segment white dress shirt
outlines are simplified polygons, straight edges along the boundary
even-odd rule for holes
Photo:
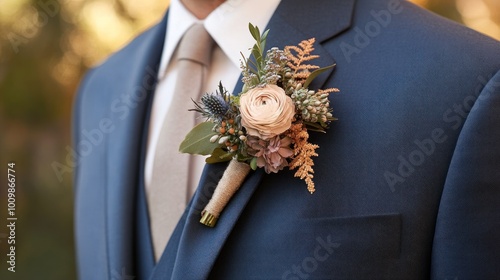
[[[188,28],[195,23],[203,23],[206,29],[217,44],[212,55],[212,63],[209,69],[204,92],[215,92],[220,80],[230,93],[234,88],[241,73],[240,64],[241,52],[245,57],[249,56],[251,47],[255,43],[248,30],[248,23],[258,26],[263,31],[281,0],[228,0],[215,9],[206,19],[200,20],[190,13],[179,0],[171,0],[169,11],[165,41],[159,68],[159,80],[154,97],[150,121],[145,168],[145,180],[146,190],[151,183],[155,151],[163,122],[171,103],[174,88],[177,75],[176,62],[172,58],[180,40]],[[195,191],[205,163],[205,157],[195,156],[190,174],[189,184],[185,187]],[[186,112],[186,114],[194,114],[194,112]]]

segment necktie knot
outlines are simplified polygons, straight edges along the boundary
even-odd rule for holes
[[[207,67],[210,63],[212,51],[214,45],[214,41],[210,35],[206,30],[202,24],[195,24],[186,31],[180,43],[178,49],[177,60],[190,60],[201,64]]]

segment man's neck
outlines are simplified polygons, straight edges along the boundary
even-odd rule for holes
[[[182,4],[195,16],[199,19],[203,19],[205,18],[222,3],[226,1],[224,0],[181,0]]]

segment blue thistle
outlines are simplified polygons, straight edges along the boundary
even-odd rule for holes
[[[229,96],[227,91],[223,87],[221,83],[219,83],[219,90],[214,93],[205,93],[201,98],[201,103],[195,102],[194,101],[196,108],[191,110],[201,113],[205,117],[209,119],[216,120],[221,120],[226,118],[230,111]]]
[[[215,94],[206,94],[202,96],[201,101],[202,102],[204,106],[204,110],[211,116],[218,119],[224,117],[228,111],[229,110],[229,106],[224,99],[224,98],[219,95]]]

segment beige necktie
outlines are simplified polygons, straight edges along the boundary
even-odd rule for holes
[[[178,153],[178,148],[185,136],[195,126],[195,114],[187,111],[194,107],[192,100],[198,100],[202,92],[204,78],[210,61],[214,43],[202,24],[194,24],[183,36],[177,50],[177,63],[178,75],[172,101],[161,129],[154,159],[152,181],[146,190],[150,217],[151,230],[155,259],[159,260],[167,243],[191,196],[192,192],[189,188],[191,182],[189,181],[190,155]]]

